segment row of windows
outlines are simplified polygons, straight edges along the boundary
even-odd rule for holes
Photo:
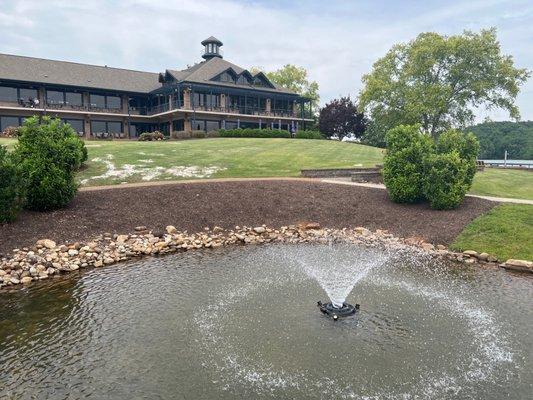
[[[91,121],[91,131],[93,134],[102,133],[108,133],[113,134],[118,133],[122,133],[122,123],[114,121]],[[4,130],[8,127],[18,127],[22,125],[26,117],[4,116],[0,116],[0,131]],[[71,125],[74,130],[80,134],[84,134],[84,121],[80,119],[62,119],[62,121]]]
[[[37,89],[23,88],[10,87],[0,86],[0,101],[9,102],[17,102],[21,100],[27,101],[31,99],[35,99],[38,97],[38,93]]]
[[[0,101],[9,102],[17,102],[20,100],[26,101],[39,98],[37,89],[21,88],[2,86],[0,86]],[[46,99],[49,104],[67,105],[76,106],[83,106],[83,97],[81,93],[55,90],[46,90]],[[122,100],[119,96],[92,94],[90,94],[90,103],[91,107],[114,109],[120,109],[122,106]]]

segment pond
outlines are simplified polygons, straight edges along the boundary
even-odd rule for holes
[[[35,399],[53,398],[247,399],[254,398],[403,399],[477,399],[528,398],[533,390],[533,281],[529,276],[510,274],[505,271],[439,264],[428,258],[349,245],[307,245],[247,246],[191,252],[158,258],[147,258],[32,285],[26,289],[0,294],[0,398]],[[362,305],[357,315],[335,321],[319,312],[316,301],[329,300],[326,293]]]

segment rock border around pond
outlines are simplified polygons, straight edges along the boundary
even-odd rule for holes
[[[305,224],[285,226],[275,230],[264,225],[253,227],[238,227],[228,230],[219,227],[207,228],[202,232],[190,234],[185,231],[179,231],[169,224],[163,232],[150,232],[143,226],[137,226],[132,234],[108,234],[100,236],[87,243],[57,244],[49,239],[40,239],[32,248],[14,249],[12,257],[0,259],[0,288],[22,285],[90,267],[96,268],[144,256],[151,256],[175,253],[205,248],[215,248],[232,245],[275,243],[318,243],[345,242],[376,246],[380,245],[395,249],[413,249],[437,258],[441,258],[469,264],[485,264],[497,266],[497,259],[489,254],[472,251],[465,251],[461,253],[452,252],[442,245],[435,246],[419,238],[397,238],[387,231],[378,229],[374,232],[363,227],[351,229],[337,229],[321,228],[318,223],[305,223]],[[505,268],[529,272],[533,272],[533,263],[521,260],[509,260],[505,263],[499,265]]]

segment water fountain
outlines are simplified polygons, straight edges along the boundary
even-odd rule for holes
[[[55,279],[0,297],[0,398],[99,398],[128,399],[132,397],[213,399],[228,400],[237,398],[346,399],[476,399],[529,398],[533,379],[533,359],[529,356],[533,347],[533,313],[530,306],[533,295],[532,279],[501,270],[440,264],[417,253],[402,254],[392,251],[338,243],[233,247],[138,260],[116,267],[92,269],[68,280]],[[343,318],[338,311],[353,303],[354,317]],[[315,305],[319,298],[323,309],[338,316],[324,316]]]

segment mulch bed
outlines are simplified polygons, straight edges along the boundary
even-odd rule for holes
[[[285,181],[272,181],[211,182],[189,183],[80,192],[67,209],[45,213],[23,211],[16,222],[0,226],[0,253],[8,254],[12,249],[33,245],[38,239],[47,238],[59,242],[86,241],[102,233],[131,233],[135,227],[143,225],[157,232],[163,232],[166,225],[173,225],[180,230],[196,232],[207,226],[212,227],[256,226],[263,224],[274,227],[305,222],[317,222],[325,227],[338,228],[363,226],[370,229],[386,229],[396,236],[403,237],[417,236],[435,244],[449,244],[472,219],[490,210],[497,203],[475,198],[466,198],[464,203],[459,209],[452,211],[433,211],[426,204],[402,205],[392,203],[384,190],[319,182]]]

